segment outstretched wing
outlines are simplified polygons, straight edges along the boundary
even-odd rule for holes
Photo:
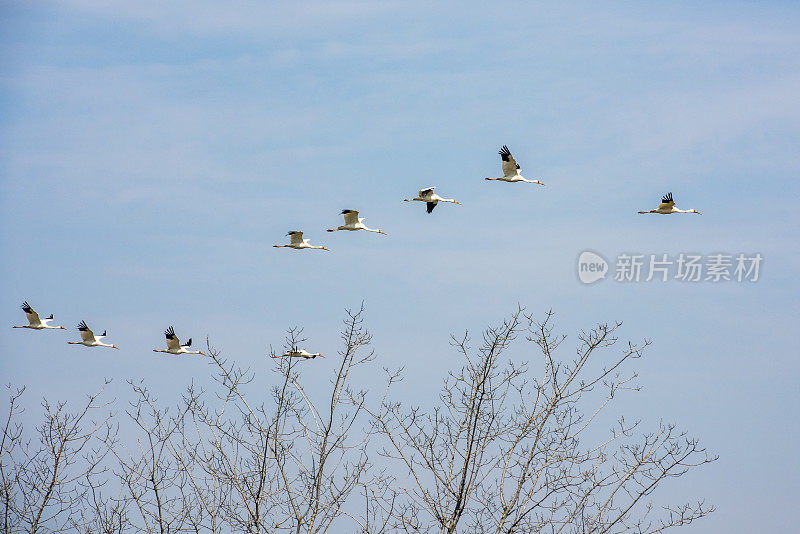
[[[27,318],[29,321],[30,326],[38,326],[42,324],[39,315],[26,301],[22,303],[21,307],[26,314]]]
[[[303,232],[301,231],[294,230],[289,232],[288,231],[287,235],[290,236],[291,242],[292,245],[296,245],[304,243],[303,242]]]
[[[505,177],[509,177],[517,174],[520,167],[515,160],[510,151],[505,144],[499,152],[501,156],[502,160],[502,169]]]
[[[80,331],[83,342],[84,341],[95,341],[95,336],[92,330],[86,325],[85,321],[81,321],[76,328]]]
[[[179,338],[176,335],[172,326],[170,326],[165,332],[166,342],[167,340],[167,345],[169,350],[178,350],[180,346]]]
[[[427,213],[431,213],[436,206],[438,204],[435,202],[427,202],[426,207],[427,205]]]
[[[435,188],[435,186],[433,186],[419,191],[417,195],[421,198],[424,198],[433,192]]]
[[[190,347],[192,343],[192,339],[190,337],[189,339],[186,343],[181,345],[183,347]]]
[[[666,210],[674,208],[675,203],[673,199],[672,193],[670,192],[662,197],[662,202],[657,209],[663,210],[661,209]]]
[[[359,212],[355,210],[346,209],[341,212],[344,216],[344,220],[346,225],[351,225],[359,223]]]

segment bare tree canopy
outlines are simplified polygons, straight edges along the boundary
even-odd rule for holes
[[[386,386],[375,399],[353,383],[356,370],[375,361],[362,307],[346,314],[338,358],[331,358],[329,387],[322,392],[304,387],[303,359],[273,356],[275,377],[269,390],[262,389],[254,372],[226,359],[207,341],[211,378],[202,388],[190,383],[176,406],[164,406],[143,382],[129,382],[132,398],[125,408],[115,410],[116,401],[102,401],[102,389],[72,412],[66,404],[43,403],[43,423],[31,434],[20,424],[22,390],[9,389],[9,409],[0,443],[0,502],[3,532],[176,532],[321,533],[325,532],[560,533],[655,533],[690,523],[714,510],[701,501],[657,506],[654,495],[661,483],[715,459],[675,425],[659,422],[649,430],[620,416],[610,433],[599,428],[620,393],[639,390],[630,363],[641,357],[649,343],[618,343],[619,323],[599,325],[578,334],[576,351],[565,358],[564,336],[555,334],[552,311],[538,320],[520,308],[498,325],[485,330],[475,348],[468,333],[451,341],[463,364],[447,376],[432,407],[408,406],[392,398],[403,371],[387,371]],[[283,347],[290,351],[305,341],[301,328],[289,328]]]
[[[373,432],[383,439],[382,454],[406,471],[402,486],[410,489],[397,495],[395,507],[389,512],[393,529],[411,532],[453,532],[653,533],[688,523],[712,511],[701,502],[668,508],[658,518],[649,497],[663,480],[685,474],[689,468],[713,461],[694,439],[664,423],[636,438],[638,425],[621,418],[609,436],[598,443],[584,439],[592,425],[621,391],[633,389],[634,373],[625,370],[628,361],[640,358],[649,342],[617,346],[616,332],[622,323],[600,325],[579,335],[575,356],[562,360],[555,355],[566,336],[553,334],[553,312],[548,312],[540,322],[520,309],[499,325],[485,330],[477,350],[471,350],[469,334],[451,341],[466,363],[445,380],[437,406],[427,413],[416,407],[407,408],[389,398],[390,387],[400,379],[400,373],[389,373],[387,391],[377,410],[370,410],[374,423]],[[542,372],[532,377],[532,364],[502,357],[520,334],[539,348]],[[585,398],[596,389],[603,389],[594,406]],[[588,362],[599,356],[605,364],[594,371]]]

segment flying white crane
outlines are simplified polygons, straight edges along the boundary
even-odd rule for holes
[[[289,232],[285,235],[290,236],[290,243],[283,245],[273,245],[273,247],[278,248],[286,247],[296,249],[320,249],[328,251],[330,250],[323,246],[314,246],[309,244],[308,240],[303,238],[303,232],[301,231],[294,230]]]
[[[171,325],[164,333],[166,337],[167,346],[167,350],[153,349],[154,352],[159,352],[172,354],[176,355],[181,354],[198,354],[205,355],[202,351],[188,350],[192,343],[191,337],[185,344],[181,344],[179,339],[175,334],[173,327]]]
[[[307,359],[313,359],[317,357],[325,357],[320,353],[310,353],[303,349],[294,348],[279,356],[275,355],[271,356],[274,358],[283,357],[295,357]]]
[[[112,344],[106,344],[101,341],[102,338],[106,337],[107,331],[104,331],[102,335],[96,336],[90,328],[86,325],[85,321],[81,321],[78,325],[77,329],[81,332],[82,341],[78,342],[69,341],[68,344],[81,344],[90,347],[106,347],[118,349],[118,347]]]
[[[439,202],[448,202],[461,205],[461,203],[453,199],[449,199],[443,198],[434,193],[435,186],[433,186],[419,191],[417,197],[412,199],[404,199],[404,201],[417,201],[426,202],[427,209],[427,213],[431,213],[438,203]]]
[[[333,232],[341,230],[347,230],[351,231],[362,230],[387,235],[386,233],[378,229],[370,229],[363,224],[364,218],[358,218],[359,212],[355,210],[346,209],[341,212],[344,217],[345,224],[334,229],[328,229],[327,232]]]
[[[685,213],[692,213],[701,214],[700,212],[694,209],[682,210],[675,207],[675,203],[671,192],[662,197],[662,202],[657,209],[648,211],[639,211],[638,214],[646,214],[651,213],[662,214]]]
[[[27,325],[13,326],[13,328],[28,328],[37,330],[48,329],[66,329],[65,327],[46,324],[54,318],[52,314],[45,319],[41,319],[39,315],[26,301],[22,303],[21,307],[26,314],[29,324]]]
[[[495,178],[486,178],[486,180],[492,180],[510,182],[517,182],[536,183],[542,185],[546,185],[538,180],[530,180],[523,177],[520,173],[520,167],[516,162],[506,145],[504,145],[499,152],[502,160],[502,168],[504,175],[503,177]]]

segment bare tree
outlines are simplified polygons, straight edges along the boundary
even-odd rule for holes
[[[96,518],[102,509],[124,528],[161,533],[182,531],[303,532],[311,533],[326,532],[341,518],[363,531],[366,523],[354,504],[349,510],[347,501],[358,488],[369,485],[366,435],[358,424],[365,393],[351,388],[352,370],[374,359],[372,351],[366,350],[371,338],[363,326],[363,308],[348,313],[342,334],[343,346],[335,363],[329,387],[323,393],[307,391],[303,385],[302,368],[311,362],[290,358],[273,358],[274,370],[279,379],[266,396],[261,393],[255,372],[228,361],[207,341],[210,362],[214,369],[212,386],[207,390],[190,385],[174,410],[162,407],[143,384],[131,384],[136,397],[127,413],[139,435],[135,447],[112,447],[117,461],[116,478],[123,491],[115,509],[92,506]],[[288,350],[305,341],[300,328],[289,329],[284,345]]]
[[[184,453],[176,445],[176,438],[183,424],[188,408],[185,404],[179,407],[175,415],[169,416],[169,408],[161,408],[147,387],[142,384],[129,381],[135,397],[126,413],[140,433],[135,445],[110,447],[117,460],[115,472],[123,493],[120,498],[131,512],[127,516],[131,527],[144,532],[156,532],[163,534],[191,529],[196,512],[194,500],[184,492],[189,466],[179,462]]]
[[[400,372],[390,373],[384,398],[376,409],[370,409],[376,434],[385,440],[382,455],[398,462],[407,475],[407,489],[389,513],[396,529],[411,532],[452,532],[653,533],[692,522],[713,510],[702,502],[666,508],[656,517],[650,497],[664,479],[682,476],[688,469],[714,460],[691,438],[662,422],[656,429],[637,438],[633,435],[639,425],[620,418],[610,435],[598,442],[587,439],[593,424],[621,392],[638,389],[631,384],[637,375],[624,369],[629,361],[640,357],[650,342],[624,345],[616,355],[608,355],[617,344],[616,331],[622,324],[602,324],[579,334],[576,354],[569,360],[559,360],[555,353],[566,337],[553,334],[552,311],[538,322],[521,308],[499,326],[486,329],[476,354],[471,351],[469,334],[451,342],[467,363],[445,380],[437,405],[428,413],[417,407],[408,408],[389,399],[389,390],[401,377]],[[531,364],[504,359],[502,355],[522,332],[540,350],[541,376],[531,379]],[[605,366],[592,368],[590,358],[602,355]],[[597,387],[602,389],[602,395],[590,395]]]
[[[86,488],[81,481],[102,471],[104,459],[108,451],[101,445],[105,441],[111,441],[115,431],[110,422],[112,415],[102,411],[110,404],[99,400],[107,382],[98,392],[87,396],[87,400],[75,411],[70,411],[65,401],[54,404],[45,399],[42,403],[44,413],[43,422],[32,437],[26,437],[22,423],[16,420],[22,412],[19,402],[25,388],[14,390],[9,386],[10,405],[0,441],[0,476],[2,496],[2,523],[4,532],[57,532],[75,528],[75,521],[86,498]],[[98,412],[102,415],[96,422],[91,419]]]
[[[271,389],[271,407],[264,403],[253,405],[245,389],[254,379],[253,373],[223,360],[217,351],[209,347],[210,358],[217,369],[216,381],[220,389],[221,407],[210,408],[196,396],[192,399],[192,418],[203,426],[211,440],[202,446],[203,457],[196,456],[224,494],[230,497],[222,504],[225,520],[232,528],[249,532],[326,532],[342,515],[363,528],[365,521],[347,510],[346,503],[352,492],[364,482],[367,469],[366,435],[358,428],[353,438],[353,428],[360,418],[360,403],[352,403],[351,398],[363,401],[365,392],[355,390],[349,385],[354,368],[373,360],[373,352],[364,350],[369,344],[372,336],[363,328],[363,306],[357,312],[348,311],[342,336],[343,346],[336,362],[330,388],[324,396],[311,394],[303,387],[301,368],[309,362],[288,358],[275,358],[279,383]],[[285,349],[294,348],[304,341],[301,329],[288,330]]]

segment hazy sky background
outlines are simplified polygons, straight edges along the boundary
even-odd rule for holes
[[[0,3],[0,323],[1,381],[28,386],[26,418],[36,421],[40,397],[75,399],[113,377],[113,393],[124,397],[126,379],[144,379],[168,402],[191,380],[205,382],[210,369],[202,360],[169,358],[150,351],[164,344],[163,329],[172,324],[180,338],[211,339],[228,357],[266,372],[268,345],[279,346],[287,326],[304,325],[310,351],[335,354],[343,309],[365,303],[380,367],[405,365],[407,378],[400,393],[421,404],[432,402],[445,371],[460,364],[448,334],[479,330],[522,305],[540,316],[551,307],[573,344],[576,332],[599,321],[623,320],[624,339],[652,338],[654,345],[637,365],[644,390],[619,406],[652,429],[660,419],[678,422],[721,460],[664,487],[672,502],[704,496],[719,510],[685,532],[791,532],[800,521],[798,321],[798,174],[800,170],[800,6],[791,2],[502,3],[426,2],[120,2],[74,1]],[[762,253],[761,279],[756,283],[602,282],[586,287],[576,279],[576,257],[589,248],[612,260],[620,253]],[[497,149],[507,143],[526,175],[548,186],[485,182],[501,172]],[[384,229],[389,237],[361,232],[328,234],[343,208],[359,209],[367,225]],[[26,320],[18,305],[25,299],[70,332],[11,330]],[[81,319],[123,349],[118,351],[68,346]],[[441,205],[431,214],[401,200],[430,185],[464,206]],[[326,244],[333,252],[274,249],[289,229],[302,229],[313,244]],[[670,190],[680,208],[697,208],[704,215],[640,216]],[[324,382],[331,359],[313,362],[310,379]],[[509,356],[532,357],[531,348],[521,341]]]

